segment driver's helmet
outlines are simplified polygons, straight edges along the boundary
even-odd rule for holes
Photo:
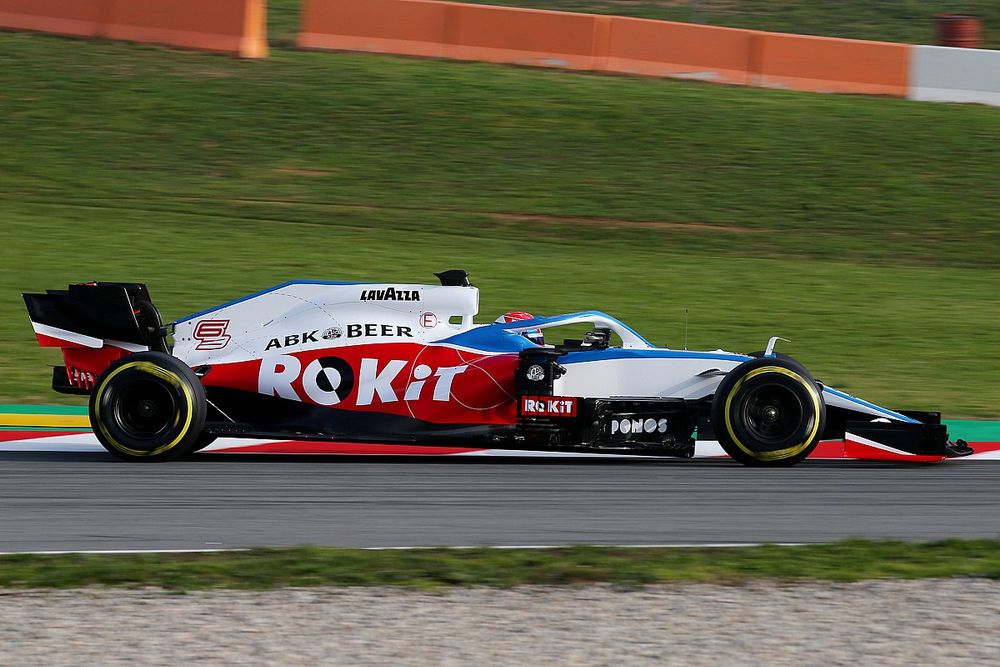
[[[500,316],[494,321],[497,323],[509,323],[534,319],[534,315],[530,313],[522,311],[511,311]],[[531,329],[520,333],[529,340],[538,345],[544,345],[544,338],[541,329]]]

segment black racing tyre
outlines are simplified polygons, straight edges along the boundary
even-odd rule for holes
[[[177,459],[189,451],[201,435],[207,412],[204,387],[191,369],[178,359],[166,353],[151,351],[133,354],[113,362],[98,379],[90,399],[90,421],[97,439],[113,455],[126,461],[163,461]]]
[[[786,357],[764,357],[745,362],[728,373],[719,385],[712,402],[711,421],[717,438],[724,450],[735,460],[746,465],[787,466],[796,464],[806,458],[819,443],[825,424],[826,408],[819,385],[802,365]]]

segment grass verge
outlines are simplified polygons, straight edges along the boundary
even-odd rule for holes
[[[635,548],[583,546],[541,550],[476,548],[369,551],[365,550],[307,547],[198,554],[94,555],[10,555],[0,557],[0,588],[62,588],[92,586],[140,587],[152,586],[175,590],[214,588],[258,589],[313,586],[403,586],[408,587],[558,585],[605,583],[631,586],[673,582],[743,583],[760,580],[783,581],[805,580],[846,581],[883,578],[920,578],[967,576],[1000,578],[1000,540],[955,540],[927,543],[853,540],[824,545],[782,546],[769,545],[739,548]]]
[[[144,46],[3,33],[0,37],[0,210],[4,241],[0,248],[0,400],[27,402],[80,401],[51,393],[48,368],[59,356],[36,346],[18,293],[92,279],[147,281],[167,320],[293,278],[425,282],[441,268],[466,267],[481,288],[484,321],[510,308],[547,314],[597,308],[622,318],[656,343],[683,348],[686,311],[689,348],[757,351],[774,334],[794,340],[782,350],[800,358],[823,381],[894,408],[940,409],[950,416],[995,416],[1000,402],[1000,358],[985,351],[1000,349],[1000,293],[997,156],[1000,113],[990,108],[733,88],[686,82],[583,75],[486,65],[274,49],[273,58],[257,62]]]

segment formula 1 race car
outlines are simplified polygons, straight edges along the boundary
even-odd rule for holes
[[[109,452],[125,460],[152,461],[174,459],[203,448],[219,436],[437,445],[691,457],[698,439],[716,439],[733,459],[748,465],[790,465],[805,459],[821,439],[843,439],[847,433],[914,455],[961,456],[972,452],[962,441],[951,443],[938,413],[892,411],[822,385],[796,360],[774,352],[775,337],[762,352],[751,354],[657,348],[619,320],[596,310],[549,317],[514,316],[489,324],[474,324],[479,294],[463,270],[438,273],[440,285],[291,281],[163,325],[144,285],[95,282],[24,297],[39,343],[61,348],[66,365],[54,368],[53,387],[56,391],[90,395],[90,419],[97,438]],[[543,342],[551,329],[573,325],[590,329],[581,337],[553,345]]]

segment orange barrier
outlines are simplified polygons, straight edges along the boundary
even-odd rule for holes
[[[468,4],[459,4],[457,8],[456,28],[453,35],[454,57],[459,59],[583,70],[595,70],[595,58],[603,55],[596,52],[595,46],[600,39],[598,24],[609,24],[610,18],[593,15]]]
[[[861,93],[906,96],[910,45],[771,33],[682,23],[425,0],[304,0],[303,22],[298,45],[307,48],[365,51],[449,58],[694,79],[723,83],[826,92]]]
[[[130,41],[158,43],[199,49],[234,53],[244,57],[262,57],[267,55],[265,0],[0,0],[0,27],[91,37],[103,37]]]
[[[58,34],[88,37],[97,37],[99,30],[103,0],[0,0],[0,27],[13,29],[48,32]]]
[[[359,51],[508,63],[576,69],[594,69],[595,34],[599,23],[607,24],[609,18],[590,15],[424,0],[305,0],[298,45],[307,48]]]
[[[102,35],[112,39],[141,42],[160,43],[197,49],[235,53],[243,57],[263,57],[267,55],[265,0],[107,0]]]
[[[746,84],[749,70],[750,46],[754,31],[652,20],[612,17],[609,48],[604,71],[645,75],[687,78],[734,84]]]
[[[907,92],[909,60],[912,45],[773,33],[760,33],[754,45],[756,52],[751,59],[756,63],[753,84],[758,86],[819,92],[876,94],[905,97]]]
[[[339,0],[307,0],[302,7],[302,25],[298,40],[299,47],[308,48],[374,52],[430,57],[447,57],[452,55],[448,45],[448,28],[461,4],[417,0],[365,0],[358,2]]]

